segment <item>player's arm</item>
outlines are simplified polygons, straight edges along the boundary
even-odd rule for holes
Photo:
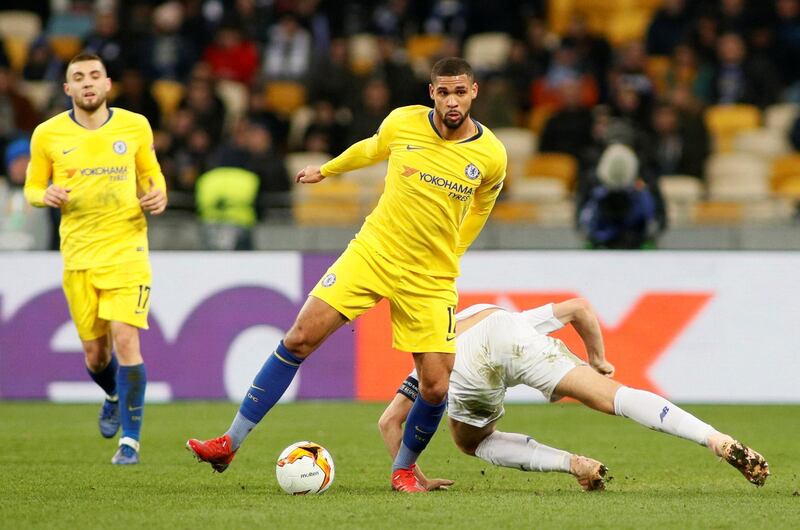
[[[615,369],[613,365],[606,360],[602,332],[598,318],[588,301],[582,298],[574,298],[553,305],[553,315],[564,324],[571,324],[575,329],[585,345],[590,365],[598,372],[609,377],[613,376]]]
[[[156,215],[162,213],[166,208],[168,199],[165,179],[155,154],[152,129],[146,119],[142,118],[143,122],[141,130],[141,137],[135,158],[137,179],[137,190],[140,197],[140,204],[143,211]]]
[[[371,137],[355,143],[338,156],[319,167],[315,166],[308,166],[300,171],[295,177],[295,182],[306,184],[316,183],[328,177],[335,176],[362,168],[379,162],[388,159],[390,152],[389,145],[394,133],[394,119],[391,113],[383,122],[377,133]]]
[[[461,224],[459,231],[459,241],[455,251],[458,257],[462,256],[480,233],[485,224],[500,193],[506,173],[506,154],[503,148],[500,162],[493,176],[484,180],[476,191],[467,214]]]
[[[30,144],[31,156],[27,169],[24,190],[24,195],[29,204],[35,207],[47,207],[59,208],[68,202],[70,189],[63,188],[50,184],[52,173],[52,161],[44,148],[45,140],[38,127],[33,133]]]
[[[404,428],[403,426],[406,420],[418,393],[418,381],[412,374],[407,377],[381,416],[378,423],[382,439],[392,458],[395,458],[399,450],[403,435]],[[415,471],[418,480],[427,490],[445,489],[454,483],[451,479],[428,479],[417,464]]]

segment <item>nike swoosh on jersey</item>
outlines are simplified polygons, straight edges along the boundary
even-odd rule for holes
[[[419,150],[425,149],[425,147],[419,146],[407,145],[406,148],[408,151]]]
[[[77,147],[72,147],[74,148],[66,149],[62,150],[62,154],[64,154],[65,155],[70,153],[77,149]]]

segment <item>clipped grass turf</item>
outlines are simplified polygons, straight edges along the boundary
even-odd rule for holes
[[[172,529],[231,528],[567,528],[800,528],[800,406],[686,406],[702,419],[748,443],[767,457],[773,474],[763,489],[752,487],[735,470],[695,444],[650,431],[624,419],[605,416],[574,404],[508,406],[500,429],[527,433],[541,442],[603,460],[614,477],[605,493],[584,493],[570,475],[528,473],[495,467],[458,453],[444,424],[421,461],[425,473],[457,480],[451,491],[412,496],[389,491],[389,460],[375,425],[383,404],[312,402],[278,406],[250,437],[226,473],[213,475],[208,465],[197,464],[183,446],[187,437],[211,437],[225,430],[237,407],[232,403],[189,402],[146,407],[141,466],[120,469],[109,464],[116,442],[101,439],[95,422],[98,406],[0,402],[0,528],[168,528]],[[274,460],[286,445],[307,438],[328,447],[336,462],[336,479],[329,492],[321,496],[291,497],[281,492],[274,477]]]

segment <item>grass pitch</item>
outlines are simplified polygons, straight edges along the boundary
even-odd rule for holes
[[[141,466],[120,469],[109,464],[116,442],[101,439],[96,427],[97,406],[6,402],[0,406],[0,528],[165,528],[174,529],[233,528],[578,528],[800,528],[800,406],[688,406],[689,410],[719,429],[731,433],[767,456],[773,474],[763,489],[753,487],[731,467],[713,457],[706,448],[645,429],[629,421],[592,412],[576,404],[509,406],[501,429],[527,433],[542,442],[599,459],[608,466],[614,478],[605,492],[584,493],[570,475],[528,473],[495,467],[457,452],[444,425],[420,462],[427,474],[455,479],[457,484],[449,491],[413,496],[396,494],[389,491],[389,460],[375,426],[383,404],[305,403],[278,406],[249,438],[230,468],[222,475],[211,474],[210,466],[197,464],[183,446],[187,437],[211,437],[225,430],[237,407],[229,403],[181,403],[146,407]],[[322,496],[292,497],[280,492],[274,474],[275,458],[286,445],[307,438],[328,447],[336,462],[336,479],[330,490]]]

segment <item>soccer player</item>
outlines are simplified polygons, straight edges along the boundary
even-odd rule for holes
[[[72,110],[59,114],[39,125],[34,131],[31,142],[31,158],[26,175],[25,196],[32,206],[59,208],[62,214],[60,229],[63,263],[63,289],[85,353],[85,363],[90,376],[106,394],[99,420],[101,436],[112,439],[122,425],[118,449],[112,459],[112,464],[135,464],[139,462],[139,448],[146,380],[146,374],[140,349],[138,328],[146,329],[151,287],[151,271],[148,255],[147,224],[144,213],[159,214],[166,208],[167,200],[165,181],[154,153],[152,131],[146,117],[121,109],[108,107],[106,99],[111,83],[102,60],[94,54],[78,54],[67,67],[64,91],[72,100]]]
[[[396,109],[387,116],[376,134],[351,146],[344,153],[320,167],[308,166],[295,177],[300,184],[313,184],[383,160],[389,160],[385,189],[376,207],[349,246],[314,287],[295,322],[253,381],[229,430],[223,436],[203,442],[192,438],[186,445],[202,461],[209,462],[216,471],[224,471],[245,438],[283,394],[302,362],[336,329],[359,316],[384,297],[390,301],[394,348],[412,353],[420,382],[420,394],[410,411],[403,438],[393,464],[392,488],[404,492],[426,492],[413,473],[415,461],[431,439],[445,410],[448,384],[455,348],[455,310],[457,299],[455,280],[459,273],[459,259],[481,230],[503,185],[507,162],[505,149],[489,129],[470,117],[470,107],[478,92],[471,67],[461,58],[444,58],[433,65],[429,94],[435,107],[409,106]]]
[[[448,398],[449,423],[455,443],[461,451],[496,465],[530,471],[555,471],[573,474],[585,490],[603,489],[607,470],[600,462],[544,445],[523,434],[502,432],[496,429],[496,423],[504,414],[503,402],[507,387],[523,383],[540,391],[552,402],[567,395],[596,410],[629,418],[649,428],[674,435],[703,445],[735,467],[753,484],[762,487],[769,474],[768,464],[762,456],[726,434],[721,433],[664,398],[650,392],[626,387],[613,380],[614,366],[606,360],[600,325],[590,305],[583,298],[571,300],[514,313],[486,304],[472,306],[457,314],[457,355],[451,377]],[[394,456],[400,443],[402,426],[418,393],[416,373],[411,372],[379,420],[379,429],[389,452]],[[585,345],[589,361],[589,365],[571,353],[562,341],[546,336],[569,323],[575,328]],[[447,488],[453,481],[441,479],[427,479],[417,466],[415,471],[421,484],[429,489]]]

